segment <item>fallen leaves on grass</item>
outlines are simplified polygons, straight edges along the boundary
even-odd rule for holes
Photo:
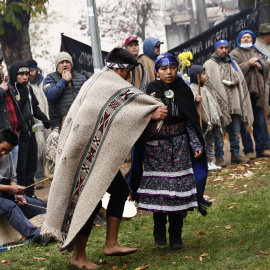
[[[38,260],[48,260],[45,258],[37,257],[33,257],[33,259]]]
[[[47,268],[45,267],[41,268],[38,270],[45,270]]]
[[[238,203],[232,203],[226,206],[228,209],[231,209],[235,207]]]
[[[200,235],[204,235],[206,233],[199,231],[198,235],[199,234]]]
[[[147,230],[148,228],[143,226],[139,228],[142,230]]]
[[[243,174],[244,177],[249,178],[254,176],[254,173],[253,172],[248,170],[247,173]]]
[[[233,228],[235,226],[233,225],[228,225],[224,228],[228,230],[229,230]]]
[[[238,242],[240,244],[241,244],[245,242],[245,239],[243,239]]]
[[[191,256],[185,256],[185,258],[194,260],[195,259]]]
[[[138,267],[134,270],[142,270],[147,268],[151,265],[149,264],[150,265],[140,266],[142,267]]]
[[[204,258],[208,256],[210,256],[210,254],[206,253],[202,253],[204,254],[200,255],[199,260],[202,261],[203,259]]]
[[[101,259],[98,261],[102,264],[107,264],[107,261],[102,259]]]
[[[5,260],[3,260],[2,259],[1,264],[9,264],[9,262]]]

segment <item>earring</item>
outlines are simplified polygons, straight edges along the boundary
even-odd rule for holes
[[[158,75],[156,79],[159,80],[160,80],[160,77]]]

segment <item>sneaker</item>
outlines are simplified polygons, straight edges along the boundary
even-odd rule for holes
[[[216,158],[216,163],[214,163],[218,166],[222,166],[220,167],[224,168],[228,165],[226,165],[224,160],[223,157],[221,158]]]
[[[103,218],[100,213],[97,213],[96,218],[95,216],[94,224],[97,226],[103,226],[107,224],[107,223],[106,219]]]
[[[231,164],[244,164],[249,163],[249,159],[247,159],[241,156],[242,155],[239,155],[231,157]]]
[[[43,182],[41,183],[36,184],[35,189],[38,190],[45,188],[44,187],[44,183]]]
[[[49,236],[47,236],[39,235],[37,239],[34,242],[38,244],[43,246],[47,246],[48,244],[57,241],[53,238],[55,237]]]
[[[211,157],[207,156],[207,158],[208,162],[212,162],[213,161],[213,157]]]
[[[253,153],[249,153],[245,155],[245,158],[248,159],[252,160],[256,159],[256,155]]]
[[[208,171],[222,170],[221,169],[223,168],[221,166],[217,166],[214,162],[208,162]]]
[[[261,153],[256,155],[258,156],[256,157],[270,157],[270,150],[266,150]]]

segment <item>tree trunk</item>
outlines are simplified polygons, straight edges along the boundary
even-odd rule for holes
[[[259,19],[260,21],[259,23],[261,24],[270,22],[269,21],[270,7],[270,3],[260,3],[260,15]],[[255,4],[254,0],[238,0],[239,8],[241,11],[247,8],[252,7],[254,8]]]
[[[0,42],[1,42],[4,59],[7,66],[8,70],[15,60],[21,60],[26,61],[32,59],[32,55],[30,45],[30,40],[28,31],[29,27],[30,16],[25,11],[20,15],[16,16],[21,19],[22,27],[19,31],[14,27],[13,27],[11,23],[5,23],[4,25],[5,33],[2,35],[0,35]]]

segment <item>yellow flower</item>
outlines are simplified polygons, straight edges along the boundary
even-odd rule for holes
[[[188,51],[187,53],[188,55],[188,59],[193,60],[193,56],[191,52],[192,51]]]
[[[178,57],[180,60],[184,60],[184,56],[183,53],[180,53],[178,56]]]
[[[186,60],[186,66],[190,66],[191,64],[192,63],[188,60]]]

